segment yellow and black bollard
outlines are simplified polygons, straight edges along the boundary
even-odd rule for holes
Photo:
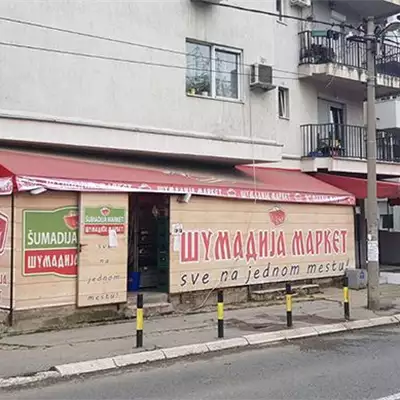
[[[291,285],[292,284],[288,283],[286,285],[286,311],[287,323],[287,327],[292,327],[292,290]]]
[[[350,311],[349,296],[348,277],[346,276],[344,276],[343,282],[343,286],[344,306],[344,316],[346,320],[349,320],[350,318]]]
[[[139,348],[143,346],[143,294],[138,294],[137,297],[137,301],[136,322],[136,347]]]
[[[218,291],[218,295],[217,302],[218,300],[217,308],[218,328],[218,338],[223,338],[224,336],[224,307],[223,292],[224,291],[220,290]]]

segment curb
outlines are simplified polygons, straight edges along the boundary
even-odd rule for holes
[[[217,352],[225,350],[242,348],[282,342],[305,338],[321,336],[342,332],[396,324],[400,324],[400,314],[397,315],[325,325],[312,326],[278,331],[247,335],[240,337],[215,341],[142,352],[123,355],[113,357],[60,365],[52,367],[50,371],[40,372],[30,376],[13,377],[0,379],[0,388],[14,388],[53,379],[68,378],[104,371],[111,371],[121,368],[161,361],[182,358],[190,356]]]

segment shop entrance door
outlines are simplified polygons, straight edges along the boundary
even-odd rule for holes
[[[113,194],[109,193],[81,193],[79,208],[80,217],[79,232],[79,255],[78,268],[77,303],[79,307],[126,302],[127,296],[127,270],[126,266],[128,242],[128,194],[120,193]]]
[[[169,196],[157,194],[132,194],[130,200],[130,212],[129,259],[128,263],[129,275],[133,272],[139,272],[141,289],[151,289],[163,292],[168,292],[169,288]]]

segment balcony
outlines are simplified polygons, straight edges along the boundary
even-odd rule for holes
[[[366,129],[362,126],[333,124],[308,124],[301,126],[301,131],[303,142],[303,170],[310,172],[316,172],[319,170],[328,170],[334,172],[341,172],[357,174],[366,174],[367,145],[366,138]],[[391,132],[381,131],[377,131],[377,171],[378,175],[387,177],[400,176],[400,135]]]
[[[346,34],[339,32],[334,32],[330,35],[325,31],[304,31],[299,33],[300,47],[299,72],[302,79],[313,78],[325,84],[334,80],[343,85],[343,89],[352,90],[366,90],[367,71],[366,50],[366,43],[360,42],[351,42],[346,39]],[[386,96],[400,92],[400,47],[392,44],[385,44],[380,47],[380,52],[376,60],[377,82],[377,97]]]

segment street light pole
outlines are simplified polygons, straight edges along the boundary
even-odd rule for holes
[[[378,225],[377,183],[376,168],[376,124],[375,95],[376,86],[375,71],[375,58],[376,48],[375,25],[374,17],[368,17],[367,24],[367,34],[366,38],[367,44],[367,176],[368,182],[367,205],[367,225],[368,229],[367,240],[367,259],[368,281],[368,308],[372,310],[379,310],[380,306],[379,279],[379,248]]]

